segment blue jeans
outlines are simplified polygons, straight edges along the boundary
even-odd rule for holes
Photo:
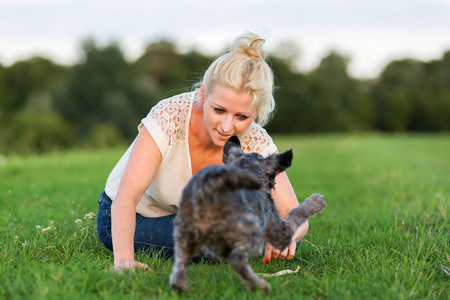
[[[144,217],[139,214],[136,214],[136,224],[134,240],[134,251],[144,250],[145,251],[152,255],[159,253],[163,254],[164,257],[170,258],[174,257],[173,222],[175,215],[157,218],[148,218]],[[113,251],[111,228],[111,209],[112,201],[103,190],[98,199],[99,207],[97,218],[97,228],[100,241],[105,245],[105,247]],[[302,241],[299,241],[296,247],[300,247]],[[194,261],[198,260],[199,258],[195,256]]]
[[[134,240],[134,251],[144,250],[150,254],[155,254],[160,253],[169,258],[174,256],[173,223],[174,215],[157,218],[148,218],[144,217],[139,214],[136,214],[136,224]],[[111,228],[111,209],[112,201],[103,190],[98,199],[99,207],[97,217],[97,228],[100,241],[105,245],[105,247],[113,251]]]

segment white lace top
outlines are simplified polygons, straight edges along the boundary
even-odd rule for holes
[[[162,161],[150,185],[140,200],[136,208],[136,212],[146,217],[160,217],[176,213],[183,188],[192,177],[192,171],[188,140],[189,125],[193,104],[199,96],[198,92],[191,92],[182,94],[160,101],[142,121],[138,128],[145,127],[151,135],[162,154]],[[257,152],[265,156],[278,151],[272,139],[260,125],[252,123],[248,130],[239,137],[244,152]],[[109,175],[105,189],[106,194],[113,200],[116,196],[122,175],[128,160],[134,141]]]

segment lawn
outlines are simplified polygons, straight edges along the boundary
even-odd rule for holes
[[[261,257],[252,259],[251,264],[257,273],[271,273],[300,266],[300,272],[266,279],[273,286],[269,296],[246,291],[239,278],[226,262],[215,264],[204,262],[192,265],[189,270],[191,291],[181,296],[168,289],[168,281],[173,262],[157,257],[150,257],[144,253],[137,254],[139,260],[150,265],[154,272],[138,271],[134,273],[117,274],[111,272],[113,254],[102,247],[96,236],[95,226],[96,200],[111,169],[125,149],[86,151],[75,151],[28,157],[0,157],[0,299],[137,299],[146,298],[171,299],[175,298],[192,299],[308,299],[312,298],[345,299],[450,299],[450,277],[442,270],[441,265],[450,267],[450,226],[448,214],[450,203],[450,137],[446,135],[373,135],[274,136],[280,152],[293,148],[294,160],[288,174],[300,201],[314,192],[324,193],[328,205],[324,212],[310,220],[310,229],[295,258],[289,261],[273,261],[267,265],[261,262]]]

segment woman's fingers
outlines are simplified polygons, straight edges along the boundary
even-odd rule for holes
[[[147,269],[151,272],[153,272],[148,265],[143,263],[137,262],[133,260],[123,260],[118,263],[114,265],[114,271],[119,272],[117,273],[122,273],[123,271],[128,269],[134,272],[135,269]]]

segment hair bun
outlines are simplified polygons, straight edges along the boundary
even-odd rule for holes
[[[259,37],[258,35],[251,32],[248,32],[236,38],[230,47],[230,51],[237,53],[242,53],[246,55],[250,58],[254,60],[265,60],[266,55],[263,49],[263,45],[265,40]]]

